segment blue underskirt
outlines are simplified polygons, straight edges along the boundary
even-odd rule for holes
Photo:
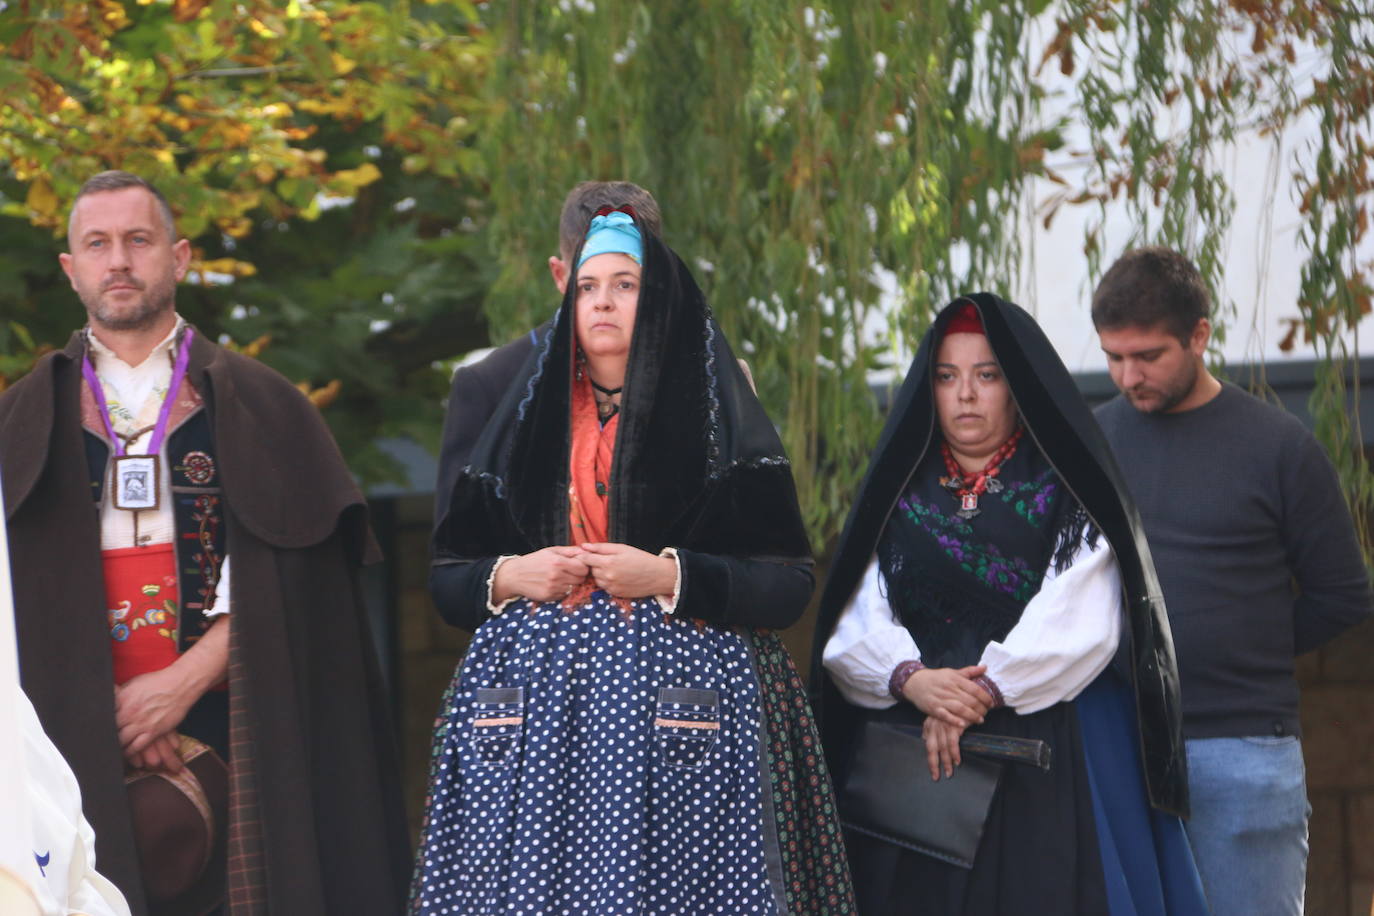
[[[1074,704],[1078,713],[1111,916],[1205,916],[1209,913],[1201,883],[1181,818],[1151,808],[1141,787],[1145,784],[1139,749],[1135,708],[1129,688],[1112,669],[1108,669],[1083,691]]]

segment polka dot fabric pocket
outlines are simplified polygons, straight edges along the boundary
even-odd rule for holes
[[[558,604],[517,604],[480,626],[462,662],[446,721],[452,725],[436,764],[432,801],[417,872],[414,914],[458,913],[485,916],[703,916],[710,914],[773,916],[787,911],[769,869],[770,836],[765,832],[766,774],[760,756],[759,694],[748,647],[739,632],[667,618],[654,600],[635,602],[633,617],[598,591],[589,604],[568,615]]]
[[[523,687],[503,687],[499,688],[476,688],[473,706],[470,734],[474,762],[484,766],[503,766],[511,764],[515,760],[524,730],[525,714],[525,693]]]
[[[714,690],[683,688],[660,688],[653,726],[655,741],[661,761],[668,766],[685,769],[700,769],[718,740],[720,730],[719,693]]]

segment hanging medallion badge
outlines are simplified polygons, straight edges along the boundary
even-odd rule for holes
[[[131,511],[155,509],[159,506],[158,455],[124,455],[114,458],[114,504],[116,508]]]
[[[191,340],[191,328],[185,325],[173,365],[172,376],[149,441],[146,455],[127,455],[124,439],[115,432],[102,383],[96,373],[88,347],[82,365],[83,376],[101,413],[114,453],[113,486],[113,503],[116,508],[131,512],[159,508],[159,453],[166,435],[174,400],[187,371]]]

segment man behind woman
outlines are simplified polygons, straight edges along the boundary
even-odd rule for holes
[[[848,913],[854,910],[835,811],[800,681],[772,630],[800,617],[813,588],[812,565],[788,464],[775,432],[685,266],[630,209],[608,210],[590,220],[559,314],[536,342],[480,428],[450,429],[450,441],[472,443],[437,513],[435,595],[446,618],[476,626],[473,641],[443,702],[412,909],[413,913]]]

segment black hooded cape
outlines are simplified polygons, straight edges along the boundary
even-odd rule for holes
[[[813,651],[811,684],[828,761],[840,784],[856,718],[821,663],[823,648],[869,563],[893,507],[925,453],[940,442],[932,384],[932,365],[942,328],[953,310],[968,300],[976,306],[992,350],[1011,389],[1028,434],[1112,546],[1121,570],[1128,621],[1116,662],[1129,670],[1136,703],[1138,729],[1150,804],[1161,811],[1187,816],[1188,796],[1176,662],[1165,607],[1139,515],[1108,444],[1066,368],[1033,317],[1019,307],[987,293],[977,293],[948,305],[925,336],[894,402],[842,534],[822,596]]]
[[[640,223],[645,248],[640,295],[623,391],[610,486],[609,539],[655,553],[668,546],[677,548],[683,576],[679,615],[724,624],[783,628],[800,616],[813,585],[809,548],[788,461],[777,433],[745,377],[696,282],[678,256]],[[452,623],[474,630],[485,615],[488,577],[496,557],[569,544],[568,507],[571,375],[575,345],[576,283],[570,283],[559,311],[505,389],[493,413],[478,429],[446,428],[445,441],[472,442],[462,469],[440,468],[449,496],[437,509],[431,589],[442,614]]]

